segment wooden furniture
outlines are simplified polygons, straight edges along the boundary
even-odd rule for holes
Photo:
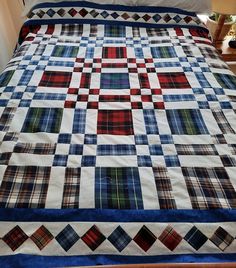
[[[236,14],[236,1],[234,0],[227,0],[227,4],[225,1],[221,0],[212,0],[212,10],[217,13],[221,14],[220,18],[219,19],[217,28],[214,35],[213,40],[214,45],[216,45],[217,41],[218,40],[221,33],[222,27],[224,25],[226,18],[227,15],[231,15]]]
[[[215,45],[217,49],[221,52],[222,57],[224,61],[229,62],[236,61],[236,49],[232,48],[230,48],[228,44],[230,40],[233,37],[228,37],[222,42],[216,41]]]

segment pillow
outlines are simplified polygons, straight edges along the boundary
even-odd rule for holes
[[[190,0],[88,0],[86,1],[91,2],[99,4],[113,4],[118,5],[139,6],[153,6],[168,7],[172,7],[181,9],[194,12],[201,14],[205,14],[210,13],[211,9],[211,0],[194,0],[196,1]],[[62,2],[62,0],[25,0],[25,7],[24,14],[27,14],[33,6],[40,3],[51,2]],[[79,1],[77,0],[63,0],[66,1]]]

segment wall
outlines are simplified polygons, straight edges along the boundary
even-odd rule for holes
[[[23,8],[20,0],[0,0],[0,72],[3,70],[9,60],[12,56],[17,40],[19,31],[21,26],[23,22],[23,18],[21,17],[22,9]]]

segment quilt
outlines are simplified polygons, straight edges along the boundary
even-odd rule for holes
[[[69,1],[57,3],[45,3],[34,7],[22,29],[17,50],[0,77],[0,267],[57,267],[108,264],[182,262],[236,262],[236,78],[221,59],[211,42],[208,32],[195,14],[174,8],[128,7]]]

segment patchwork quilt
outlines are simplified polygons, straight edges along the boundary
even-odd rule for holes
[[[180,262],[232,262],[236,260],[236,78],[221,59],[210,41],[208,33],[195,14],[172,8],[154,8],[101,5],[80,1],[42,4],[34,7],[21,31],[18,48],[0,78],[0,267],[53,267],[106,264]]]

